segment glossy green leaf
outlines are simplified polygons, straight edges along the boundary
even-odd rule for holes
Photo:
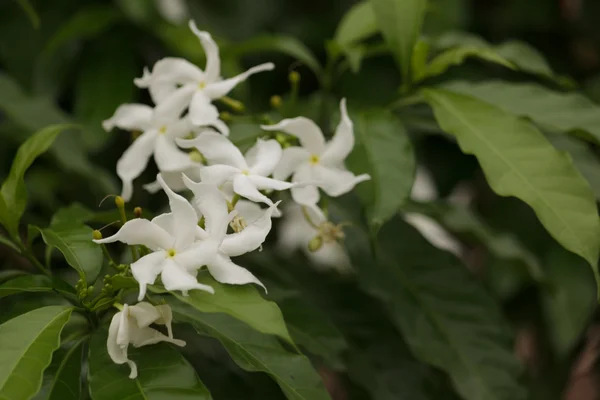
[[[89,367],[88,374],[90,397],[94,400],[114,400],[118,399],[139,400],[211,400],[210,394],[188,361],[173,347],[164,343],[136,348],[130,345],[128,349],[128,357],[138,365],[138,378],[129,380],[129,368],[127,364],[119,365],[115,364],[108,355],[106,344],[107,330],[100,330],[92,335],[89,346]]]
[[[45,371],[42,387],[39,393],[35,396],[33,400],[80,400],[82,395],[82,390],[81,373],[83,365],[83,352],[85,348],[84,343],[87,338],[81,338],[73,343],[65,345],[53,354],[51,365]]]
[[[597,263],[599,252],[600,222],[593,193],[589,185],[577,170],[568,156],[555,150],[542,133],[531,124],[494,106],[464,95],[442,90],[427,89],[422,93],[433,108],[436,118],[443,130],[455,136],[463,152],[476,156],[492,189],[500,195],[517,197],[532,207],[540,221],[552,236],[566,248],[587,260],[597,276]]]
[[[20,146],[14,159],[9,175],[2,185],[1,192],[4,202],[8,211],[8,219],[1,221],[12,235],[16,235],[18,230],[19,221],[25,210],[27,193],[24,182],[24,175],[35,159],[48,150],[60,133],[67,129],[72,128],[72,125],[55,125],[43,129],[32,136]]]
[[[411,64],[413,48],[419,37],[426,11],[427,1],[423,0],[370,0],[379,27],[402,73],[403,83],[408,86],[411,75]]]
[[[11,240],[10,239],[0,235],[0,244],[1,244],[10,248],[18,253],[20,253],[21,252],[18,246]],[[0,210],[0,221],[4,220],[4,218],[10,218],[4,216]],[[0,203],[3,201],[0,195]]]
[[[273,337],[255,331],[245,324],[225,314],[213,314],[201,313],[189,306],[173,299],[169,299],[176,320],[191,323],[200,334],[216,338],[221,342],[235,362],[243,369],[249,371],[260,371],[269,374],[278,384],[288,399],[293,400],[311,400],[330,399],[321,379],[305,356],[289,352]]]
[[[280,309],[274,302],[264,299],[253,285],[227,285],[218,283],[205,271],[201,271],[198,275],[198,282],[213,287],[215,293],[211,294],[201,290],[191,290],[188,297],[176,292],[172,293],[176,298],[202,312],[209,313],[224,313],[242,321],[262,333],[275,335],[289,342],[293,343],[286,326]],[[160,293],[165,291],[156,287],[149,287],[152,291]]]
[[[510,332],[498,306],[484,288],[454,256],[433,246],[412,227],[397,217],[385,225],[378,234],[376,249],[376,263],[369,257],[355,255],[354,262],[359,270],[361,280],[370,292],[385,304],[392,320],[401,330],[405,339],[417,358],[446,372],[450,377],[458,393],[466,400],[524,400],[527,394],[518,379],[522,370],[513,353]]]
[[[348,10],[340,22],[335,33],[334,39],[342,48],[346,48],[377,33],[378,29],[377,23],[372,5],[368,0],[357,3]]]
[[[40,390],[44,370],[50,363],[53,351],[59,347],[61,331],[69,319],[72,309],[59,306],[48,306],[31,311],[10,320],[0,325],[0,354],[2,361],[0,365],[0,398],[15,400],[28,399]]]
[[[0,298],[24,292],[50,292],[54,291],[68,297],[76,300],[77,298],[76,293],[73,287],[59,278],[56,277],[52,279],[44,275],[24,275],[15,277],[0,284]]]
[[[581,94],[574,92],[565,93],[553,91],[542,86],[532,83],[516,83],[501,81],[491,81],[479,83],[473,83],[461,81],[455,81],[444,85],[445,89],[471,96],[485,101],[513,114],[529,118],[544,128],[564,132],[582,130],[590,134],[596,143],[600,143],[600,106]]]
[[[44,242],[48,245],[57,248],[63,255],[68,264],[72,267],[79,273],[80,277],[90,283],[94,282],[100,272],[103,261],[103,255],[100,246],[92,242],[92,237],[93,229],[87,226],[79,224],[63,225],[44,229],[40,229]]]
[[[91,220],[95,215],[92,211],[87,208],[79,203],[73,203],[68,206],[60,209],[53,215],[50,224],[51,227],[69,225],[82,224],[87,222]]]
[[[402,122],[394,115],[385,111],[373,111],[353,118],[357,140],[357,144],[348,161],[349,167],[356,173],[369,173],[372,180],[359,184],[356,189],[364,203],[368,206],[370,221],[375,226],[379,226],[397,212],[399,208],[410,194],[415,171],[415,159],[412,146]]]

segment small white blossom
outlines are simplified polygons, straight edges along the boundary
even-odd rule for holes
[[[134,379],[137,377],[137,367],[135,363],[128,358],[128,347],[130,343],[136,348],[161,342],[168,342],[181,347],[187,344],[183,341],[178,339],[174,339],[171,326],[172,318],[171,308],[167,305],[154,306],[146,302],[141,302],[133,306],[123,305],[123,310],[116,313],[112,319],[110,324],[107,342],[107,347],[108,353],[113,362],[117,364],[128,364],[131,370],[129,378]],[[152,323],[166,326],[168,335],[167,336],[157,330],[150,327]]]
[[[187,60],[179,58],[164,58],[155,64],[151,73],[145,69],[143,77],[135,80],[137,87],[148,88],[155,103],[159,104],[167,100],[176,93],[186,98],[189,104],[189,115],[192,123],[198,126],[213,126],[226,136],[229,132],[229,128],[219,117],[219,113],[216,107],[211,102],[226,95],[238,84],[248,78],[252,74],[273,69],[275,64],[267,63],[256,66],[232,78],[223,80],[220,75],[221,64],[218,47],[208,32],[199,31],[194,22],[190,20],[189,27],[199,39],[204,49],[207,60],[205,70],[201,69]]]
[[[284,149],[282,157],[273,174],[274,179],[285,180],[292,174],[292,182],[309,184],[295,186],[290,190],[294,201],[303,205],[315,205],[320,199],[318,188],[323,189],[329,196],[336,197],[348,192],[353,189],[355,185],[371,178],[366,174],[356,176],[345,168],[344,161],[354,147],[353,125],[347,113],[345,99],[340,102],[341,120],[332,139],[327,143],[321,130],[310,118],[298,117],[291,119],[285,119],[274,125],[261,126],[262,129],[269,131],[283,131],[298,138],[302,147],[291,147]]]
[[[238,148],[225,137],[215,132],[204,132],[194,139],[190,140],[178,140],[177,143],[184,148],[194,147],[203,154],[210,166],[204,166],[200,172],[202,182],[212,183],[218,186],[231,182],[233,186],[233,191],[243,197],[256,202],[261,202],[270,206],[274,203],[266,196],[259,192],[259,190],[284,190],[293,187],[291,183],[269,178],[282,156],[282,150],[280,144],[274,140],[260,140],[243,155]]]

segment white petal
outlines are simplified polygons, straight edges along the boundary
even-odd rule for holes
[[[181,85],[191,83],[197,84],[203,79],[204,75],[202,71],[194,64],[184,59],[180,58],[166,57],[156,62],[151,74],[145,71],[143,78],[133,80],[137,86],[143,88],[148,88],[152,98],[155,104],[160,104]]]
[[[199,219],[192,205],[183,197],[175,193],[167,186],[162,177],[159,174],[156,178],[169,198],[169,203],[173,218],[174,229],[175,247],[176,250],[183,250],[190,246],[193,241],[194,241],[197,224]]]
[[[144,328],[135,328],[131,343],[137,348],[148,345],[152,345],[161,342],[166,342],[174,344],[180,347],[185,346],[186,342],[182,340],[178,339],[171,338],[158,331],[149,327]]]
[[[212,287],[198,283],[196,277],[183,268],[179,266],[171,259],[167,259],[161,275],[161,279],[166,289],[170,291],[179,290],[185,294],[187,291],[195,289],[203,290],[210,293],[214,293],[214,289]]]
[[[123,154],[118,161],[116,167],[117,174],[123,182],[123,187],[121,196],[126,201],[130,200],[133,192],[133,188],[132,181],[136,178],[145,170],[150,157],[154,152],[156,140],[158,134],[155,130],[150,130],[139,136]]]
[[[161,227],[145,219],[137,219],[128,220],[119,230],[116,234],[99,240],[94,240],[94,242],[99,244],[116,242],[117,241],[130,245],[137,245],[141,244],[155,251],[161,249],[169,249],[174,243],[174,238],[166,231]]]
[[[195,148],[200,151],[210,165],[217,164],[223,164],[232,166],[237,168],[243,170],[248,168],[244,157],[238,148],[226,137],[216,132],[207,131],[202,133],[194,139],[188,140],[178,139],[177,144],[183,148]]]
[[[253,67],[242,73],[232,78],[216,82],[208,83],[204,89],[204,93],[211,99],[218,99],[228,94],[233,88],[253,74],[264,71],[273,70],[275,67],[273,63],[265,63],[260,65]]]
[[[284,209],[284,216],[279,227],[277,246],[286,253],[292,252],[298,249],[306,249],[310,240],[317,235],[318,231],[307,221],[302,210],[302,206],[292,202],[288,202]],[[310,215],[312,221],[318,225],[321,221],[317,219],[313,219],[313,215]]]
[[[119,328],[117,332],[116,342],[118,346],[124,347],[128,345],[131,331],[129,316],[129,308],[128,304],[124,304],[123,309],[120,316]]]
[[[336,197],[346,193],[352,190],[356,184],[371,179],[368,174],[364,174],[356,176],[351,172],[344,169],[327,167],[319,165],[315,165],[313,171],[313,178],[319,182],[318,186],[324,190],[329,196]]]
[[[422,167],[417,167],[416,175],[415,178],[410,195],[412,200],[421,201],[421,202],[434,201],[438,196],[437,190],[433,179],[427,170]]]
[[[189,248],[182,252],[178,252],[173,259],[178,266],[185,268],[188,272],[196,271],[201,267],[208,263],[216,256],[220,241],[216,241],[210,238],[208,239],[199,241],[195,243]]]
[[[102,125],[105,130],[109,131],[116,127],[129,131],[145,131],[149,129],[151,120],[153,113],[153,109],[147,105],[139,104],[124,104],[119,106],[111,118],[103,121]]]
[[[296,186],[292,183],[282,181],[257,175],[248,175],[247,178],[260,190],[278,190],[278,191],[290,189],[291,187]]]
[[[166,305],[158,305],[154,308],[159,312],[160,316],[154,323],[161,325],[165,325],[167,329],[169,338],[173,338],[172,327],[172,311],[170,306]]]
[[[177,147],[172,139],[165,137],[167,135],[159,134],[156,140],[156,148],[154,154],[154,158],[160,172],[181,172],[190,168],[197,164],[191,160],[189,154],[182,151]]]
[[[188,84],[177,89],[167,96],[164,100],[157,104],[155,108],[152,122],[155,127],[159,128],[163,125],[167,127],[172,124],[178,121],[183,112],[189,105],[196,90],[194,85]]]
[[[275,140],[266,140],[258,139],[255,145],[251,148],[250,148],[246,154],[246,161],[251,173],[257,175],[266,176],[271,175],[273,171],[279,162],[282,156],[282,149],[280,144]]]
[[[254,283],[260,285],[266,291],[265,286],[251,273],[246,269],[239,266],[232,262],[228,257],[219,254],[207,267],[210,273],[214,279],[221,283],[239,285]]]
[[[186,116],[168,125],[166,131],[164,135],[173,140],[195,134],[198,128],[194,126],[189,118]]]
[[[138,298],[138,301],[142,301],[145,296],[147,285],[152,284],[155,282],[157,276],[160,274],[164,267],[167,255],[164,251],[151,253],[141,258],[137,261],[131,264],[131,271],[134,278],[139,284],[140,290]]]
[[[161,315],[152,304],[143,301],[129,307],[129,316],[134,318],[138,327],[142,328],[147,327],[161,317]]]
[[[355,141],[353,130],[353,125],[347,113],[345,99],[342,99],[340,103],[341,120],[340,120],[333,138],[327,144],[325,149],[320,158],[320,162],[326,165],[337,165],[343,162],[353,149]]]
[[[301,145],[312,154],[319,155],[324,151],[325,145],[325,140],[321,129],[310,119],[303,117],[298,117],[291,119],[285,119],[274,125],[262,125],[261,128],[268,131],[282,131],[297,137],[300,141]]]
[[[295,186],[290,189],[293,200],[298,204],[310,206],[315,204],[319,201],[320,195],[317,186],[312,185],[303,185]],[[292,182],[299,183],[314,182],[313,173],[313,166],[307,164],[303,164],[292,177]]]
[[[439,224],[433,219],[424,215],[416,213],[407,213],[402,216],[407,222],[414,227],[422,234],[424,238],[437,248],[448,251],[458,256],[461,256],[461,247],[460,242],[449,233]]]
[[[211,100],[200,90],[196,90],[191,100],[189,108],[189,117],[192,123],[197,126],[213,126],[219,130],[222,134],[227,136],[229,134],[229,130],[225,124],[219,119],[219,113],[216,107],[211,104]]]
[[[233,184],[234,192],[241,196],[253,201],[257,202],[261,202],[271,206],[273,203],[268,197],[260,193],[256,187],[256,185],[250,180],[248,176],[242,174],[238,174],[233,180]]]
[[[164,19],[176,25],[181,25],[188,16],[189,12],[186,1],[184,0],[159,0],[155,2],[155,3],[159,12]]]
[[[225,238],[219,249],[223,253],[230,257],[233,257],[248,253],[256,249],[262,245],[271,229],[272,225],[271,216],[276,209],[279,202],[268,208],[259,219],[249,225],[241,232],[228,235]]]
[[[351,261],[344,247],[339,242],[334,242],[330,243],[324,243],[321,248],[314,252],[308,250],[307,246],[304,247],[304,251],[310,261],[316,265],[326,267],[332,268],[341,272],[348,272],[351,267]]]
[[[229,223],[227,202],[224,197],[215,184],[207,183],[197,183],[184,176],[183,179],[188,188],[194,193],[194,205],[201,213],[205,220],[205,226],[210,236],[216,240],[221,240],[225,234]]]
[[[176,192],[184,191],[186,187],[182,179],[182,170],[176,170],[174,171],[161,171],[161,175],[169,188]],[[192,165],[183,170],[183,174],[191,177],[196,180],[200,180],[200,171],[203,167],[202,164],[196,162],[192,162]],[[155,193],[163,189],[156,180],[148,184],[143,185],[143,188],[150,193]]]
[[[189,26],[192,31],[199,39],[206,55],[206,66],[204,71],[206,82],[212,82],[218,80],[220,77],[220,63],[219,48],[208,32],[200,31],[193,20],[190,19]]]
[[[237,168],[227,165],[219,164],[217,165],[207,166],[203,168],[200,172],[202,182],[212,183],[219,186],[228,181],[232,181],[234,177],[241,174],[241,171]]]
[[[259,219],[264,214],[264,210],[258,204],[251,201],[245,200],[239,200],[236,204],[234,210],[237,211],[239,216],[244,219],[247,224],[251,224],[255,221]]]
[[[285,180],[295,172],[296,172],[301,165],[308,162],[311,156],[310,152],[301,147],[288,147],[290,148],[283,149],[280,161],[273,172],[273,178],[280,180]]]
[[[117,312],[113,317],[110,324],[108,334],[107,343],[107,347],[108,353],[113,362],[117,364],[123,364],[128,361],[127,352],[127,346],[120,346],[117,342],[117,337],[120,330],[123,312]]]

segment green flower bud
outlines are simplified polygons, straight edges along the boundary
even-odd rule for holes
[[[124,199],[120,196],[116,196],[115,199],[115,204],[119,209],[124,207],[125,203]]]
[[[227,122],[232,120],[232,114],[226,111],[222,111],[219,116],[221,120],[222,120]]]
[[[277,95],[273,95],[270,99],[270,104],[272,108],[277,109],[281,107],[282,105],[283,100],[282,100],[281,96]]]
[[[292,71],[289,75],[289,80],[291,84],[297,84],[300,82],[301,78],[300,74],[296,71]]]
[[[134,210],[134,214],[136,218],[141,218],[142,216],[142,208],[140,207],[135,207]]]
[[[321,248],[323,244],[323,240],[321,236],[316,236],[309,242],[308,247],[308,248],[310,252],[315,252]]]
[[[102,233],[98,230],[94,230],[92,235],[94,240],[101,240],[103,238]]]

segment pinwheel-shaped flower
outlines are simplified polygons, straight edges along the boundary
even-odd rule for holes
[[[327,143],[321,130],[312,120],[304,117],[298,117],[291,119],[285,119],[274,125],[260,126],[266,131],[283,131],[298,138],[302,147],[291,147],[284,149],[281,160],[273,172],[274,179],[285,180],[291,175],[293,183],[310,183],[296,186],[291,189],[292,196],[295,202],[305,205],[315,205],[320,199],[318,187],[322,189],[330,196],[336,197],[348,192],[353,189],[355,185],[371,178],[366,174],[356,176],[345,168],[344,161],[354,147],[353,125],[347,113],[345,99],[340,102],[341,120],[332,139]]]
[[[194,147],[200,151],[210,165],[203,167],[200,173],[202,182],[208,182],[220,186],[228,182],[232,182],[234,192],[243,197],[253,201],[273,205],[272,201],[266,196],[259,192],[259,190],[284,190],[293,187],[291,183],[273,179],[268,177],[273,171],[281,159],[282,149],[278,142],[274,140],[263,140],[259,139],[255,145],[249,149],[244,157],[238,148],[225,137],[215,132],[204,132],[194,139],[190,140],[178,140],[177,143],[184,148]]]
[[[273,69],[275,64],[267,63],[256,66],[232,78],[223,80],[220,75],[220,59],[218,47],[208,32],[199,31],[194,22],[190,20],[189,27],[199,39],[204,49],[207,61],[204,71],[188,61],[180,58],[164,58],[155,64],[151,73],[145,69],[143,77],[135,80],[136,86],[144,88],[148,88],[155,103],[159,104],[167,100],[175,93],[180,93],[189,100],[189,113],[192,123],[198,126],[212,126],[216,128],[222,133],[227,135],[229,130],[226,124],[220,120],[218,111],[211,102],[226,95],[237,85],[253,74]]]
[[[149,159],[153,154],[156,163],[160,171],[181,171],[199,166],[200,163],[193,161],[188,154],[178,149],[174,141],[175,139],[189,135],[194,128],[187,118],[179,118],[187,105],[187,99],[179,93],[154,108],[140,104],[125,104],[120,106],[111,118],[103,122],[104,129],[108,131],[116,127],[130,131],[138,131],[142,133],[123,154],[117,163],[117,174],[123,182],[122,196],[126,201],[130,199],[133,191],[132,183],[146,168]]]
[[[117,312],[112,319],[110,324],[107,342],[108,353],[113,362],[117,364],[122,364],[127,363],[131,370],[129,378],[134,379],[137,377],[137,367],[135,363],[128,358],[128,347],[130,343],[136,348],[161,342],[169,342],[181,347],[186,345],[185,341],[173,338],[171,325],[172,319],[172,313],[170,307],[167,305],[154,306],[146,302],[141,302],[133,306],[124,304],[122,311]],[[166,325],[168,336],[150,327],[151,324]]]

